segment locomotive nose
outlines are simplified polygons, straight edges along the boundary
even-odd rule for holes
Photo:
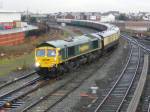
[[[53,67],[56,63],[55,59],[56,58],[52,57],[47,59],[42,59],[42,62],[41,63],[43,67]]]

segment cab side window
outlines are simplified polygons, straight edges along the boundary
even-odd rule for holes
[[[98,47],[98,40],[92,42],[93,49],[99,48]]]
[[[73,45],[72,47],[68,47],[68,57],[74,56],[75,54],[75,47]]]

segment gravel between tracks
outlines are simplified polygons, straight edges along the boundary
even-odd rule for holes
[[[16,90],[16,89],[21,87],[31,81],[38,78],[39,76],[36,74],[31,75],[30,77],[20,80],[16,82],[1,89],[0,90],[0,96],[2,96],[7,93],[11,91]]]
[[[98,92],[99,91],[101,91],[101,90],[106,88],[113,80],[117,79],[117,75],[120,70],[122,65],[123,65],[127,55],[128,49],[125,49],[123,45],[124,42],[122,40],[121,43],[119,46],[113,53],[107,62],[98,70],[96,74],[95,74],[90,78],[79,88],[74,92],[71,94],[64,100],[56,106],[49,111],[52,112],[86,112],[86,107],[96,98],[95,95],[89,95],[89,97],[82,97],[81,95],[82,93],[89,94],[91,93],[90,88],[92,86],[96,84],[99,88]]]
[[[34,70],[29,69],[28,70],[24,70],[15,72],[13,72],[5,76],[1,77],[0,78],[0,86],[6,83],[6,82],[14,80],[16,78],[17,78],[27,75],[27,74],[32,72]]]

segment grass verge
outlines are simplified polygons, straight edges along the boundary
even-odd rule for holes
[[[0,72],[1,70],[0,75],[0,76],[4,76],[4,75],[8,74],[13,71],[17,71],[19,68],[22,69],[27,69],[33,65],[34,61],[34,53],[32,52],[33,53],[23,55],[19,57],[14,57],[14,56],[8,59],[7,58],[5,59],[1,59],[0,62]]]

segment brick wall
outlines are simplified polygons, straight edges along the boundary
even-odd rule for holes
[[[14,33],[10,34],[0,35],[0,46],[11,46],[20,44],[24,42],[25,36],[24,32],[19,32],[21,33]]]

